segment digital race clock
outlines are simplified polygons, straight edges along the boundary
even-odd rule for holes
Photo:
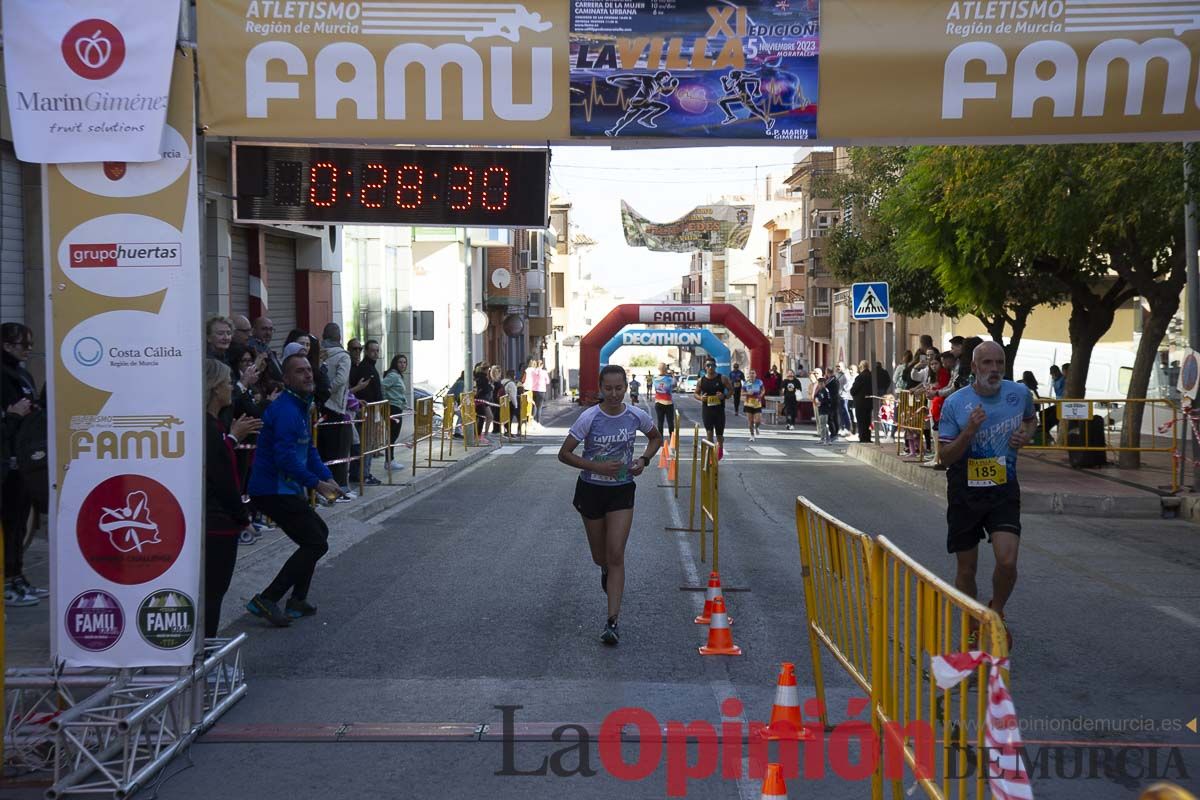
[[[327,146],[313,147],[235,143],[232,150],[236,222],[343,224],[393,224],[402,225],[542,228],[547,224],[549,151],[545,149],[371,148]]]

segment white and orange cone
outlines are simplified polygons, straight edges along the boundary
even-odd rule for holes
[[[783,661],[777,683],[777,690],[768,725],[763,731],[763,735],[769,740],[801,740],[809,738],[810,734],[802,726],[799,692],[796,679],[794,663]]]
[[[707,644],[698,648],[701,655],[724,655],[735,656],[742,655],[742,649],[733,643],[732,637],[726,612],[725,603],[722,595],[717,595],[714,599]]]
[[[662,468],[667,466],[670,460],[670,438],[665,438],[659,452],[658,468]]]
[[[713,601],[717,596],[722,595],[720,578],[718,572],[714,571],[710,573],[708,585],[706,591],[706,598],[704,607],[701,614],[694,619],[695,624],[709,625],[711,620],[712,608]],[[731,624],[733,621],[731,617],[726,617]]]
[[[780,763],[768,763],[759,800],[787,800],[786,786],[782,776],[782,769]]]

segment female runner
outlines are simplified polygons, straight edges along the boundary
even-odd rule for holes
[[[749,426],[751,443],[756,441],[756,436],[761,435],[761,419],[764,389],[764,382],[758,378],[755,369],[749,369],[748,377],[743,386],[745,412]]]
[[[601,569],[601,586],[608,596],[608,619],[600,638],[604,644],[617,645],[619,638],[617,622],[625,583],[624,553],[633,518],[635,487],[634,478],[642,473],[661,446],[662,436],[647,413],[623,402],[627,387],[626,373],[621,366],[609,365],[602,369],[600,375],[601,403],[585,410],[571,427],[558,455],[559,461],[583,471],[576,484],[573,505],[582,517],[593,560]],[[645,452],[635,459],[633,453],[637,431],[645,433],[649,441]],[[581,441],[584,445],[582,458],[574,453]]]

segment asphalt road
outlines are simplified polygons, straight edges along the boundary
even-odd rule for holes
[[[535,771],[545,757],[573,745],[577,732],[556,743],[547,734],[561,723],[578,723],[593,731],[610,711],[635,705],[661,722],[703,720],[720,725],[720,702],[734,696],[744,704],[744,719],[764,719],[770,711],[780,661],[796,663],[802,699],[813,695],[793,509],[800,493],[861,530],[885,535],[948,580],[953,566],[945,551],[944,509],[937,500],[846,457],[842,446],[818,447],[811,429],[771,432],[750,448],[743,418],[732,416],[722,476],[722,576],[729,593],[735,641],[746,651],[742,658],[703,658],[696,651],[705,629],[692,623],[703,595],[679,587],[699,584],[710,568],[698,561],[696,536],[664,532],[687,514],[652,469],[639,480],[637,514],[627,553],[628,580],[618,649],[599,644],[606,601],[570,499],[576,475],[553,457],[566,428],[556,428],[498,453],[378,521],[379,530],[320,566],[310,599],[321,607],[318,616],[285,630],[268,629],[250,617],[236,619],[229,630],[252,632],[245,660],[252,692],[191,753],[195,766],[173,763],[157,795],[164,800],[210,798],[218,786],[226,796],[274,800],[374,797],[591,797],[652,798],[668,796],[666,758],[642,781],[621,781],[602,762],[595,740],[564,755],[560,772],[577,770],[582,749],[595,776],[508,775],[497,772]],[[1200,529],[1180,521],[1127,521],[1026,515],[1018,585],[1007,613],[1016,640],[1012,670],[1014,699],[1023,723],[1043,726],[1025,739],[1094,744],[1091,751],[1068,751],[1066,772],[1076,757],[1137,742],[1122,771],[1086,768],[1078,779],[1034,776],[1037,796],[1094,800],[1133,797],[1151,776],[1131,777],[1150,765],[1194,790],[1200,782],[1200,736],[1181,726],[1200,713]],[[758,781],[723,778],[718,774],[685,785],[690,797],[758,798]],[[790,785],[791,797],[865,798],[869,786],[829,777]],[[828,657],[824,659],[832,722],[844,720],[847,701],[861,694]],[[412,741],[414,730],[395,723],[458,724],[441,732],[467,731],[458,741]],[[499,706],[510,706],[523,736],[506,767]],[[991,557],[981,556],[981,588],[989,585]],[[267,730],[297,739],[286,743],[260,741]],[[352,737],[367,724],[380,724],[366,742]],[[698,418],[698,405],[683,398],[684,416]],[[621,747],[629,764],[639,756],[636,743]]]

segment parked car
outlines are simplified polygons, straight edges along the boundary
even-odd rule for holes
[[[697,386],[700,376],[698,375],[689,375],[683,379],[680,385],[680,390],[687,393],[693,393]]]

